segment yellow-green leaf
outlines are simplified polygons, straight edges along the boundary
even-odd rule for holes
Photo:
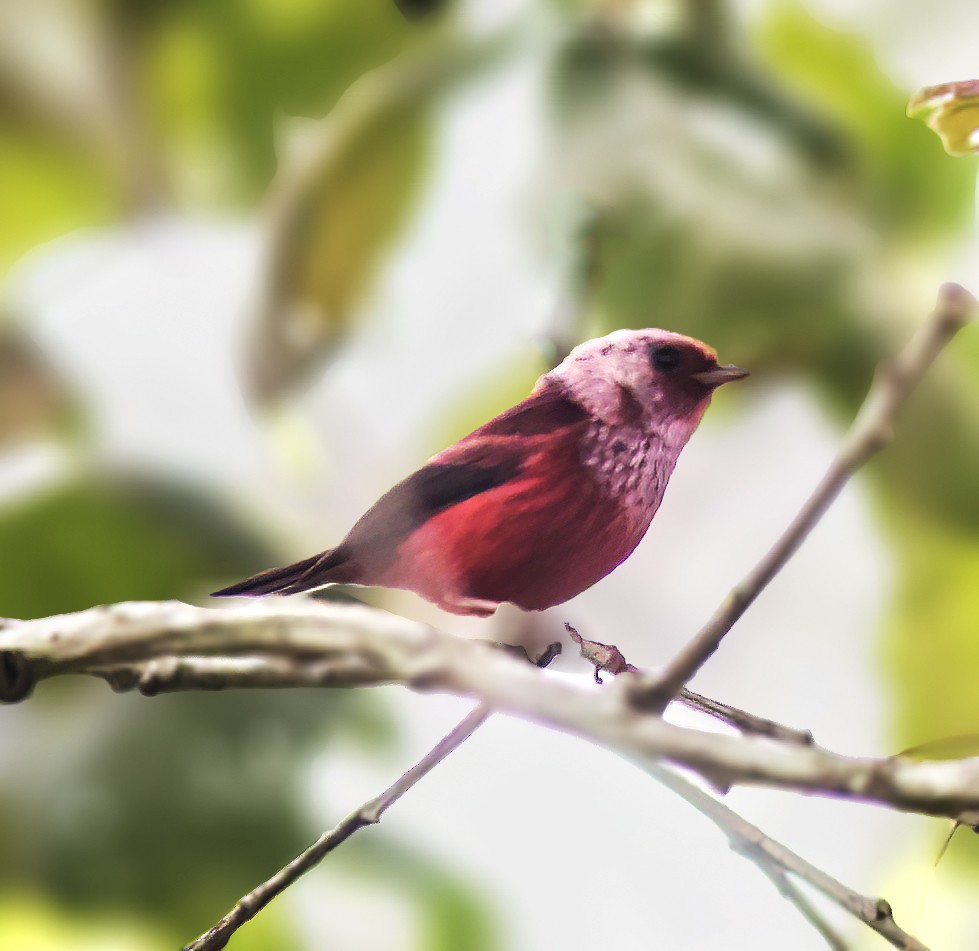
[[[898,754],[900,757],[916,760],[954,760],[970,758],[979,756],[979,733],[971,733],[940,738],[917,745],[907,749]]]
[[[912,97],[907,108],[907,113],[910,117],[922,119],[940,137],[947,152],[952,155],[965,155],[979,152],[979,80],[956,81],[923,88]]]
[[[293,140],[270,193],[271,216],[266,271],[260,295],[250,360],[250,389],[264,402],[302,384],[315,367],[330,356],[346,333],[410,207],[424,168],[430,121],[437,96],[449,84],[483,62],[496,46],[491,43],[476,51],[453,44],[402,57],[354,82],[325,120],[309,124]]]

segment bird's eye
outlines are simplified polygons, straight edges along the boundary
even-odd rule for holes
[[[657,347],[652,351],[651,358],[652,364],[655,369],[662,371],[669,372],[676,369],[679,365],[681,361],[681,356],[680,351],[675,346],[663,346]]]

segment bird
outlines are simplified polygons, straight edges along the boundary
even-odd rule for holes
[[[717,386],[749,375],[736,365],[720,365],[713,349],[693,338],[661,329],[621,330],[577,345],[558,366],[541,376],[529,396],[442,451],[383,495],[356,523],[339,545],[287,566],[269,569],[214,593],[214,597],[288,595],[339,583],[407,589],[451,613],[488,618],[503,602],[536,612],[568,601],[606,576],[632,553],[645,534],[661,502],[679,454],[697,428]]]

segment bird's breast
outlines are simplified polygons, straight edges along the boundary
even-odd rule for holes
[[[643,532],[658,508],[678,456],[655,431],[637,426],[612,425],[600,420],[592,420],[582,440],[580,454],[581,463],[591,478],[595,480],[601,491],[616,502],[630,521],[641,523]]]

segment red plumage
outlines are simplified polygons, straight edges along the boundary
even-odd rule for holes
[[[542,377],[529,397],[434,457],[429,463],[390,490],[359,520],[339,546],[286,567],[267,571],[216,593],[220,596],[296,593],[336,582],[408,589],[454,613],[486,616],[504,601],[529,610],[541,610],[570,599],[608,574],[636,548],[654,516],[681,449],[693,433],[717,385],[747,375],[740,368],[718,366],[714,352],[698,341],[662,330],[621,331],[577,347],[559,367]]]

